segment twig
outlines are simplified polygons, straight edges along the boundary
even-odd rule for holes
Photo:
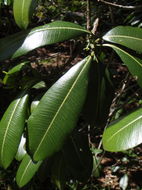
[[[121,87],[116,94],[116,95],[113,100],[111,105],[110,108],[108,119],[106,124],[104,128],[104,130],[107,128],[111,120],[113,115],[114,115],[116,106],[118,103],[118,102],[120,99],[124,91],[124,89],[125,89],[128,82],[129,77],[129,73],[128,75],[126,75],[125,79],[120,83],[122,84]],[[98,149],[100,149],[102,145],[102,140],[101,140],[98,146]]]
[[[127,9],[142,9],[142,5],[131,6],[127,6],[114,3],[109,2],[104,0],[98,0],[98,2],[101,2],[108,5],[120,8]]]
[[[91,13],[90,8],[91,10],[90,1],[91,0],[87,0],[87,11],[86,15],[87,21],[87,30],[90,30],[91,26]]]
[[[128,84],[129,80],[128,81],[129,77],[129,73],[128,73],[125,78],[122,82],[122,86],[121,87],[117,92],[115,97],[114,98],[110,107],[110,111],[108,120],[108,124],[111,120],[113,115],[114,115],[116,108],[116,106],[120,100],[121,97],[125,89]]]

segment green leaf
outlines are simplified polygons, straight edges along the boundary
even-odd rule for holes
[[[18,149],[18,148],[23,130],[24,128],[27,110],[28,96],[29,95],[24,93],[26,92],[22,92],[21,95],[20,95],[14,100],[12,102],[7,109],[2,118],[0,124],[0,165],[6,168],[8,167],[14,158]]]
[[[14,0],[13,10],[14,14],[14,17],[17,25],[22,29],[26,29],[28,26],[33,13],[36,6],[37,0]]]
[[[54,84],[45,94],[42,98],[40,102],[33,112],[28,121],[29,147],[30,152],[33,156],[34,160],[38,161],[50,156],[61,149],[63,143],[66,138],[71,132],[75,126],[77,121],[86,97],[88,82],[88,77],[91,60],[91,56],[89,56],[74,66]]]
[[[10,86],[8,87],[12,87],[16,85],[15,84],[17,83],[17,80],[20,80],[18,78],[22,79],[21,78],[21,72],[25,67],[28,63],[29,65],[29,62],[23,62],[15,66],[7,72],[5,72],[6,74],[3,80],[3,82],[4,84]]]
[[[104,46],[105,46],[113,48],[120,57],[125,64],[128,68],[130,72],[132,75],[137,77],[138,84],[139,84],[141,88],[142,86],[142,61],[141,59],[130,54],[124,50],[119,48],[120,47],[115,46],[111,44],[104,44]]]
[[[134,147],[142,143],[142,108],[139,109],[133,112],[119,121],[118,121],[111,125],[104,131],[103,138],[103,145],[105,150],[113,152],[121,151],[129,149]]]
[[[28,30],[17,33],[13,35],[11,35],[2,39],[0,39],[0,61],[1,61],[8,58],[15,58],[25,54],[36,48],[43,46],[52,44],[66,40],[74,38],[85,33],[89,33],[89,32],[79,25],[73,23],[61,21],[57,21],[41,26],[37,27],[31,30]]]
[[[111,42],[119,44],[127,47],[140,53],[142,53],[142,29],[137,27],[123,26],[119,26],[111,30],[103,36],[103,39],[109,42]]]
[[[88,136],[86,135],[80,134],[72,135],[64,146],[62,150],[65,162],[64,160],[65,165],[66,163],[68,173],[69,173],[72,179],[77,180],[83,182],[87,181],[90,177],[92,172],[93,166],[93,161],[91,152],[89,146],[88,140]]]
[[[46,88],[46,83],[43,81],[41,81],[37,83],[31,88],[38,89]]]
[[[34,163],[28,154],[26,154],[23,159],[18,169],[16,176],[16,181],[18,185],[20,188],[27,184],[32,178],[35,174],[40,166],[42,162],[43,161],[40,161],[36,163]]]

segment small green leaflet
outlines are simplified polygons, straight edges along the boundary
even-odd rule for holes
[[[2,3],[2,5],[10,5],[11,4],[13,0],[0,0],[0,7]]]
[[[137,27],[123,26],[118,26],[111,30],[103,36],[103,39],[109,42],[111,42],[119,44],[127,47],[140,53],[142,53],[142,29]]]
[[[21,62],[23,63],[19,63],[19,64],[15,66],[7,72],[5,72],[5,77],[3,79],[3,83],[8,86],[12,86],[13,85],[14,86],[17,82],[18,75],[19,76],[21,80],[21,74],[22,70],[26,67],[27,64],[29,64],[29,62]]]
[[[140,87],[142,87],[142,60],[139,58],[134,56],[122,49],[118,47],[111,44],[106,44],[102,45],[105,46],[113,48],[120,57],[125,64],[127,66],[129,70],[132,75],[137,77],[137,81]]]
[[[17,24],[21,29],[25,29],[27,28],[29,24],[35,8],[36,6],[37,0],[14,0],[13,10],[14,14],[14,17]]]
[[[86,33],[91,33],[80,26],[80,25],[68,22],[60,21],[56,21],[42,26],[37,27],[31,30],[26,30],[9,36],[4,38],[0,39],[0,61],[2,61],[9,58],[15,58],[23,55],[39,47],[52,44],[77,37],[77,36],[82,35]]]
[[[20,188],[27,184],[30,181],[37,171],[42,163],[42,161],[40,161],[36,163],[34,163],[28,154],[26,154],[23,159],[18,169],[16,176],[16,181],[18,185]]]
[[[123,151],[134,147],[142,143],[142,108],[140,108],[127,116],[111,125],[104,131],[103,138],[103,146],[105,150],[113,152]]]
[[[92,58],[89,56],[78,63],[74,66],[55,83],[45,94],[40,101],[40,102],[32,113],[28,120],[28,127],[29,149],[30,153],[35,161],[38,161],[50,156],[61,149],[63,143],[67,137],[71,132],[76,125],[77,120],[83,105],[86,97],[88,84],[89,70]]]

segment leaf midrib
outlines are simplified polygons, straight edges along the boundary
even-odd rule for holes
[[[19,104],[21,100],[20,97],[16,104],[12,114],[11,113],[11,117],[9,119],[6,130],[5,131],[5,132],[2,144],[1,151],[1,161],[3,161],[3,159],[4,153],[3,155],[5,143],[7,136],[8,131],[10,127],[11,120],[13,119],[13,115],[14,115]]]
[[[36,33],[41,32],[47,31],[48,33],[48,30],[55,30],[60,29],[58,30],[63,30],[67,29],[72,30],[82,31],[83,32],[90,33],[90,32],[84,29],[77,28],[67,27],[50,27],[50,29],[47,25],[47,27],[42,29],[38,29],[34,31],[29,32],[29,33],[24,40],[23,43],[19,49],[21,48],[27,38],[28,38]],[[11,44],[15,43],[15,38],[9,40],[11,40],[11,41],[10,45]],[[18,38],[19,41],[20,40],[23,38],[19,35],[16,39],[16,43]],[[2,49],[6,49],[4,48],[8,46],[7,45],[5,42],[5,47],[3,44],[2,48],[3,47]],[[22,34],[22,36],[25,36],[25,34]],[[0,41],[2,40],[4,39],[0,39]],[[48,43],[47,44],[48,46]]]
[[[19,186],[21,183],[21,182],[23,179],[29,167],[29,166],[32,162],[32,160],[30,160],[25,169],[23,173],[19,182]]]
[[[135,37],[122,35],[106,35],[106,38],[126,38],[135,40],[139,40],[142,41],[142,38]],[[105,36],[104,35],[104,37],[105,37]]]
[[[22,5],[22,12],[21,10],[22,15],[21,18],[22,16],[22,21],[24,21],[24,15],[25,11],[24,10],[25,0],[23,0]]]
[[[53,124],[56,119],[57,115],[61,112],[60,111],[62,108],[67,99],[72,91],[72,90],[76,84],[80,77],[82,73],[90,61],[91,59],[91,58],[90,56],[85,64],[84,62],[84,66],[76,79],[72,85],[66,96],[63,100],[56,113],[49,125],[49,126],[46,131],[45,134],[44,134],[42,139],[41,140],[41,141],[38,146],[37,149],[34,154],[34,157],[36,157],[36,155],[38,152],[40,148],[48,133]]]
[[[36,31],[32,31],[28,34],[31,35],[36,32],[39,32],[47,30],[58,30],[56,29],[62,30],[66,29],[73,30],[84,31],[82,32],[90,33],[90,32],[84,29],[80,28],[68,27],[65,26],[61,27],[63,26],[56,27],[52,27],[46,26],[48,27],[41,29],[37,29]]]
[[[115,136],[119,133],[126,129],[128,127],[132,124],[136,122],[138,120],[142,118],[142,115],[140,116],[134,120],[133,120],[129,123],[124,126],[111,136],[107,141],[108,142]]]

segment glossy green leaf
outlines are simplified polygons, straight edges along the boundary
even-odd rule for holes
[[[66,40],[74,38],[85,33],[89,33],[89,32],[79,25],[73,23],[61,21],[57,21],[41,26],[37,27],[31,30],[28,30],[20,32],[2,39],[0,39],[0,61],[1,61],[8,58],[15,58],[25,54],[34,49],[43,46],[52,44]]]
[[[30,117],[28,121],[28,128],[29,148],[30,152],[33,156],[34,160],[38,161],[50,156],[61,149],[63,143],[66,138],[71,132],[75,126],[86,97],[88,82],[88,77],[91,60],[91,57],[89,56],[74,66],[54,84],[45,94],[42,98],[40,102]]]
[[[26,154],[23,159],[18,169],[16,176],[16,181],[18,185],[20,188],[27,184],[32,178],[35,174],[39,168],[42,162],[43,161],[40,161],[36,163],[34,163],[28,154]]]
[[[111,125],[104,131],[103,138],[103,145],[105,150],[115,152],[119,151],[123,151],[134,147],[142,143],[142,108],[139,109],[133,112],[132,113]]]
[[[7,109],[2,118],[0,124],[0,165],[6,168],[8,167],[14,158],[18,149],[18,148],[23,130],[24,128],[27,110],[28,96],[28,94],[23,93],[14,100],[12,102]]]
[[[119,26],[111,30],[103,36],[103,39],[107,41],[119,44],[127,47],[140,53],[142,53],[142,29],[137,27],[123,26]]]
[[[64,146],[62,150],[65,162],[64,160],[64,162],[66,165],[69,176],[71,176],[72,179],[77,180],[83,182],[87,181],[90,177],[92,172],[93,166],[93,159],[89,146],[88,140],[88,136],[86,135],[80,134],[72,135]]]
[[[14,0],[13,10],[14,14],[14,17],[17,24],[20,28],[25,29],[27,28],[30,22],[31,18],[33,14],[33,12],[36,6],[37,0]]]
[[[120,57],[125,64],[128,68],[130,72],[132,75],[137,77],[138,84],[142,87],[142,59],[139,58],[134,56],[122,49],[118,47],[111,44],[104,44],[104,46],[107,46],[113,48]]]

